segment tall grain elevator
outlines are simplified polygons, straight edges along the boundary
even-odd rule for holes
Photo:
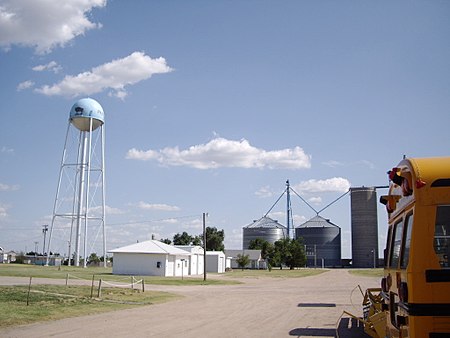
[[[351,204],[351,216],[352,250],[352,266],[359,268],[372,268],[377,267],[378,259],[378,233],[377,210],[377,200],[376,187],[356,187],[350,188]]]

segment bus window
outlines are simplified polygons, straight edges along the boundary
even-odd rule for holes
[[[394,225],[392,240],[391,246],[390,259],[390,265],[388,265],[392,268],[398,268],[398,266],[400,255],[401,242],[403,231],[403,221],[400,221]]]
[[[450,248],[450,206],[446,205],[447,206],[439,206],[437,207],[435,227],[434,246],[435,251],[438,256],[441,267],[446,268],[450,268],[449,262]]]
[[[401,267],[402,269],[406,269],[408,265],[409,259],[410,246],[413,222],[413,214],[409,214],[411,215],[408,215],[405,222],[405,226],[403,238],[402,250],[401,263]]]

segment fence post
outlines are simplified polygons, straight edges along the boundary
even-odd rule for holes
[[[91,291],[91,293],[90,298],[93,298],[93,293],[94,283],[95,273],[92,278]]]
[[[66,280],[65,284],[67,287],[69,278],[69,273],[67,273],[66,276]]]
[[[145,287],[144,284],[145,286],[144,279],[145,278],[142,278],[142,292],[145,292]]]
[[[29,299],[31,288],[32,277],[30,276],[29,286],[28,290],[27,299],[27,307],[29,304]]]
[[[98,298],[101,298],[101,289],[102,279],[99,280],[98,294]]]

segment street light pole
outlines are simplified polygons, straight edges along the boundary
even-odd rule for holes
[[[203,213],[203,235],[204,253],[204,280],[205,282],[207,278],[206,259],[206,213]]]
[[[184,263],[185,259],[181,259],[182,265],[182,281],[184,278]]]
[[[48,230],[48,225],[43,225],[43,229],[42,231],[44,235],[43,250],[43,254],[44,256],[46,252],[45,250],[46,238],[46,234]]]

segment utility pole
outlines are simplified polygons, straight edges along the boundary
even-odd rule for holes
[[[43,229],[42,231],[44,235],[43,250],[43,254],[44,256],[46,252],[45,251],[46,235],[46,234],[48,230],[48,225],[43,225]]]
[[[288,239],[292,238],[291,237],[291,210],[290,191],[290,184],[288,179],[286,182],[286,187],[287,205],[287,209],[286,213],[287,217],[286,221],[287,227]]]
[[[204,253],[204,281],[206,281],[207,277],[206,260],[206,213],[203,213],[203,235]]]

